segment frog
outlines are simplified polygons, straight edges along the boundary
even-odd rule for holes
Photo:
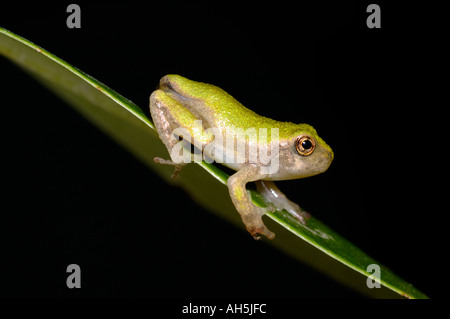
[[[150,111],[157,133],[169,152],[171,159],[166,159],[159,157],[154,157],[156,163],[175,166],[172,177],[176,178],[184,166],[189,164],[195,151],[205,154],[202,158],[214,161],[229,168],[234,172],[226,181],[230,197],[248,232],[258,241],[262,235],[272,240],[276,234],[269,230],[264,223],[262,217],[269,212],[285,210],[302,224],[306,224],[311,215],[292,200],[291,202],[273,182],[305,178],[325,172],[331,164],[334,158],[333,150],[318,134],[310,124],[278,121],[258,114],[247,108],[224,90],[212,84],[198,82],[176,74],[169,74],[161,78],[157,89],[150,94]],[[256,188],[269,203],[267,207],[259,207],[252,202],[250,192],[247,188],[247,183],[256,182]],[[269,160],[263,160],[251,155],[250,148],[254,150],[266,149]],[[186,162],[179,159],[180,143],[184,143],[184,150],[189,149],[191,157]],[[271,130],[271,135],[267,139],[268,134],[256,136],[244,133],[251,129],[260,133],[262,129]],[[215,141],[223,141],[227,143],[216,143],[221,147],[207,148]],[[228,161],[223,161],[224,152],[230,156]],[[210,128],[215,128],[214,134],[208,132]],[[220,140],[217,133],[223,134]],[[275,169],[268,168],[275,165]]]

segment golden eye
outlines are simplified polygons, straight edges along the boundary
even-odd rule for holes
[[[307,156],[311,154],[314,150],[316,145],[314,139],[306,135],[305,135],[298,137],[296,141],[295,146],[299,154],[303,156]]]

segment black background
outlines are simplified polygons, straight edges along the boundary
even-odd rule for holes
[[[264,2],[250,6],[235,4],[192,4],[168,2],[143,6],[139,3],[80,3],[82,12],[82,29],[67,29],[67,3],[1,5],[0,25],[32,41],[106,84],[137,104],[148,114],[148,97],[163,75],[173,73],[220,86],[256,113],[280,120],[310,123],[334,150],[336,159],[325,174],[304,180],[281,182],[279,187],[322,221],[431,297],[436,297],[439,277],[436,243],[437,214],[432,219],[436,201],[442,194],[432,191],[432,177],[441,175],[444,149],[434,147],[438,133],[434,124],[438,103],[433,100],[439,89],[433,85],[435,54],[433,25],[424,22],[427,10],[408,11],[407,5],[397,7],[378,1],[382,10],[382,29],[367,29],[366,22],[368,2],[340,2],[292,5]],[[181,190],[166,184],[146,167],[50,92],[5,59],[0,57],[3,183],[1,223],[3,230],[0,297],[38,297],[261,298],[364,298],[360,295],[263,243],[253,241],[249,235],[199,207]],[[65,284],[67,264],[78,263],[82,270],[82,290],[68,290]],[[298,271],[298,283],[291,286],[266,269],[284,269]]]

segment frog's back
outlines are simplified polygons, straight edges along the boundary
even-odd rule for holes
[[[281,122],[262,116],[247,108],[224,90],[214,85],[200,82],[193,81],[178,75],[168,75],[169,82],[178,83],[178,88],[172,88],[176,91],[182,88],[182,95],[193,100],[200,100],[204,102],[201,106],[196,106],[191,110],[197,117],[205,120],[207,126],[229,131],[234,129],[238,130],[241,129],[246,130],[250,128],[265,128],[269,129],[275,127],[280,129],[280,135],[288,134],[296,129],[297,125],[289,122]]]

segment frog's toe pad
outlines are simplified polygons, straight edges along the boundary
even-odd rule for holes
[[[258,234],[264,235],[265,236],[269,239],[274,239],[275,237],[275,233],[274,233],[267,228],[263,223],[262,225],[250,227],[247,227],[248,232],[252,235],[255,240],[260,240],[261,238]]]
[[[261,209],[263,213],[264,214],[268,213],[272,213],[276,211],[277,209],[277,207],[271,203],[269,203],[269,205],[265,207],[261,207]]]
[[[177,164],[170,160],[167,160],[160,157],[154,157],[154,162],[160,164],[166,165],[170,165],[174,166],[177,165]]]
[[[155,157],[154,160],[156,163],[166,165],[170,165],[175,167],[174,173],[171,176],[172,180],[173,179],[177,178],[180,172],[186,164],[182,163],[176,163],[171,160],[167,160],[159,157]]]
[[[310,213],[304,210],[300,210],[302,211],[296,211],[294,214],[291,210],[290,213],[293,216],[303,224],[307,225],[306,224],[307,220],[310,219],[311,215]]]

